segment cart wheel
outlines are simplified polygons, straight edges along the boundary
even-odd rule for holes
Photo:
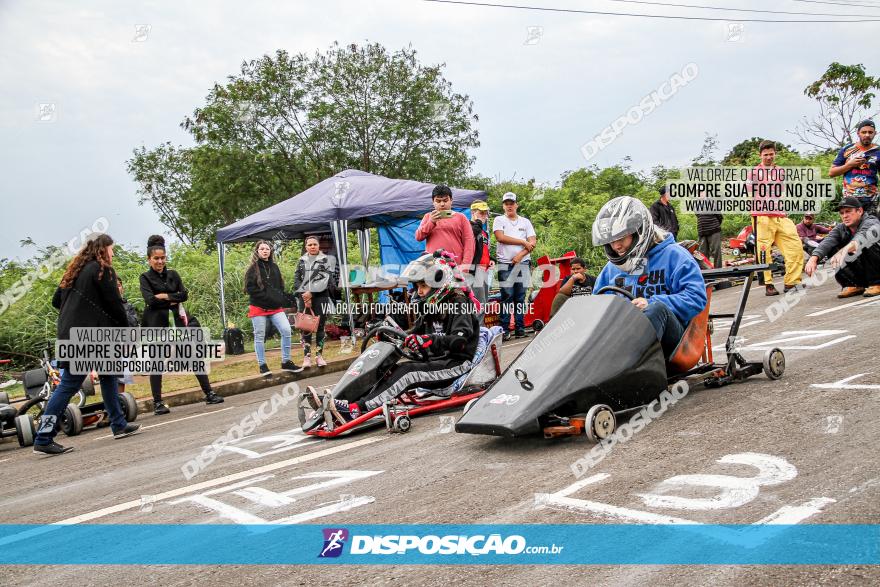
[[[34,442],[34,438],[36,433],[36,429],[33,420],[30,416],[25,414],[16,417],[14,422],[18,441],[20,446],[23,447],[32,446]]]
[[[81,390],[86,396],[95,395],[95,387],[92,378],[91,374],[86,376],[81,385]]]
[[[81,433],[83,426],[83,416],[78,406],[69,403],[62,415],[62,420],[61,427],[66,436],[75,436]]]
[[[532,327],[534,332],[539,332],[543,329],[545,325],[544,321],[540,320],[541,319],[537,319],[533,321]]]
[[[132,394],[128,392],[124,392],[119,395],[120,404],[125,418],[127,422],[132,422],[136,420],[138,413],[138,406],[136,400]]]
[[[479,398],[475,398],[470,400],[465,404],[462,415],[466,414],[471,408]]]
[[[0,392],[0,405],[2,405],[6,404],[6,405],[10,404],[10,399],[8,393],[4,392]]]
[[[763,358],[763,370],[765,374],[769,379],[774,380],[781,378],[785,370],[785,358],[782,350],[777,348],[766,351]]]
[[[397,416],[394,420],[393,425],[393,429],[395,432],[404,433],[408,432],[411,428],[411,420],[409,416],[404,414]]]
[[[75,405],[80,408],[84,407],[86,404],[86,398],[87,394],[82,390],[79,390],[71,399],[69,404]]]
[[[613,412],[610,407],[604,404],[595,404],[589,410],[585,418],[585,431],[589,439],[594,443],[598,443],[611,435],[614,431],[616,427],[616,419]]]

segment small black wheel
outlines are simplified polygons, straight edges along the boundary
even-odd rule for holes
[[[25,414],[16,417],[14,422],[16,431],[16,435],[20,446],[25,447],[33,445],[36,432],[34,421],[29,415]]]
[[[410,417],[404,414],[397,416],[394,420],[393,427],[394,431],[401,433],[407,433],[411,428],[411,421]]]
[[[125,418],[127,422],[132,422],[136,420],[138,415],[138,408],[137,401],[131,393],[127,392],[124,392],[119,395],[120,404]]]
[[[596,404],[589,409],[585,418],[585,431],[589,439],[593,442],[598,443],[607,438],[613,433],[616,428],[616,419],[614,413],[609,406],[602,404]]]
[[[83,428],[83,416],[78,406],[69,403],[62,415],[61,429],[68,436],[75,436],[81,433]]]
[[[785,358],[781,349],[777,348],[773,348],[765,352],[763,359],[763,370],[766,376],[772,380],[778,380],[784,374],[785,368]]]
[[[533,321],[532,327],[535,333],[539,332],[543,329],[545,325],[544,321],[540,320],[541,319],[537,319]]]

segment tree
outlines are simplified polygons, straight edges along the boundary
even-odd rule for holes
[[[717,134],[711,134],[707,132],[705,135],[704,141],[699,155],[692,160],[692,166],[711,166],[717,163],[714,158],[718,145],[718,138]]]
[[[141,147],[127,165],[139,186],[140,203],[151,202],[165,224],[184,240],[209,237],[218,227],[284,199],[348,167],[391,177],[452,184],[465,180],[474,160],[468,150],[479,145],[472,102],[467,96],[455,93],[442,75],[443,65],[424,66],[418,62],[416,51],[409,47],[390,53],[379,44],[341,46],[335,43],[326,53],[288,55],[284,50],[242,64],[240,73],[211,88],[205,103],[180,125],[193,136],[196,146],[188,150],[166,144],[149,151]]]
[[[819,107],[819,115],[811,121],[806,118],[790,133],[798,137],[800,141],[821,151],[840,148],[852,142],[854,127],[860,120],[870,117],[872,105],[875,95],[873,90],[880,89],[880,78],[868,76],[862,64],[849,65],[833,62],[821,77],[806,87],[804,91],[805,95],[818,101]]]

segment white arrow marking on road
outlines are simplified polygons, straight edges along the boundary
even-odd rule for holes
[[[854,306],[867,305],[877,301],[869,298],[861,300],[844,304],[823,310],[807,314],[807,317],[815,317],[838,311],[839,310]]]

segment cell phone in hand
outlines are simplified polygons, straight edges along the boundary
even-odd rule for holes
[[[439,218],[443,219],[444,218],[451,218],[453,214],[453,211],[449,210],[439,210],[438,213]]]

